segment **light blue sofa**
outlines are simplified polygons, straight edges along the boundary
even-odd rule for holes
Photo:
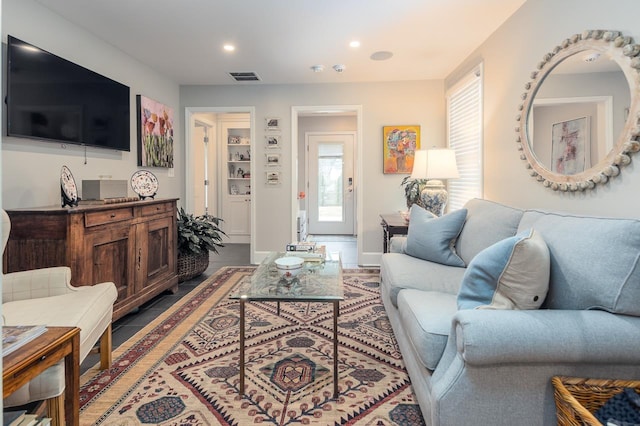
[[[400,348],[426,423],[433,426],[492,425],[556,425],[556,416],[551,377],[555,375],[640,380],[640,221],[631,219],[593,218],[531,210],[523,211],[485,200],[474,199],[467,203],[467,217],[454,249],[466,265],[482,250],[523,230],[533,228],[543,236],[549,250],[550,264],[549,290],[542,308],[537,310],[458,310],[456,300],[466,268],[448,266],[405,255],[406,237],[392,239],[391,252],[382,256],[380,273],[382,298]]]

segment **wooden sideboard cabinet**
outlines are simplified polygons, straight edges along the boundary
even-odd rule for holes
[[[4,272],[11,272],[55,266],[68,266],[72,269],[71,283],[76,286],[112,281],[117,287],[118,297],[114,306],[113,320],[118,319],[165,290],[177,291],[178,286],[177,263],[177,199],[139,201],[104,205],[82,205],[71,208],[49,207],[26,209],[7,210],[11,220],[11,230],[3,261]]]

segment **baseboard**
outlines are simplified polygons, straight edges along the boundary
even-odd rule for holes
[[[358,262],[359,266],[366,267],[380,267],[380,261],[382,254],[381,252],[363,252],[359,257]]]

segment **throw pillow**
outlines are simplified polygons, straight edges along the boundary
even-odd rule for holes
[[[503,240],[481,251],[470,263],[463,277],[457,301],[459,309],[536,309],[540,307],[546,296],[549,286],[550,264],[550,257],[548,248],[541,235],[532,229]]]
[[[463,227],[467,213],[466,209],[457,210],[440,217],[437,217],[423,208],[414,204],[411,208],[405,251],[407,254],[421,259],[451,266],[464,267],[465,265],[461,258],[456,254],[454,247],[455,242]]]

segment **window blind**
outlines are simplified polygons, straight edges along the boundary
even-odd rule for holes
[[[473,198],[479,198],[483,197],[482,130],[483,105],[482,98],[482,63],[447,92],[447,135],[448,147],[456,151],[456,159],[460,177],[448,180],[449,199],[448,206],[449,211],[461,208],[469,200]]]

